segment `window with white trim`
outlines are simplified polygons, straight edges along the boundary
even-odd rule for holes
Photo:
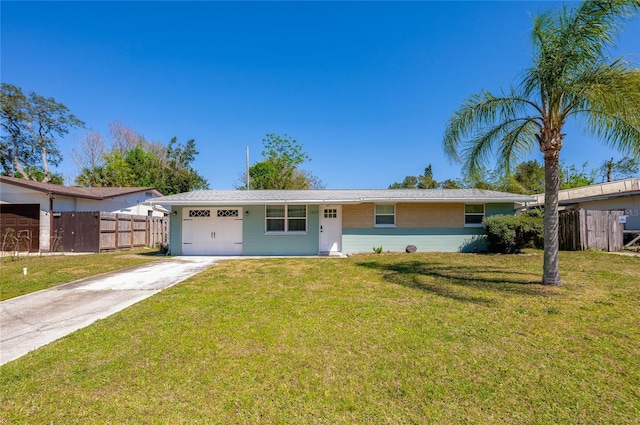
[[[379,205],[375,205],[375,227],[385,227],[395,226],[395,205],[391,204],[383,204]]]
[[[482,222],[484,218],[485,214],[485,206],[482,204],[466,204],[465,207],[465,227],[482,227]]]
[[[265,230],[268,233],[303,233],[307,231],[307,205],[266,205],[265,215],[266,219]]]

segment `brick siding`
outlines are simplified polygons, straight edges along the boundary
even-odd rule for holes
[[[447,228],[464,227],[464,203],[398,203],[396,206],[396,224],[398,228]],[[374,219],[375,203],[354,204],[356,205],[347,204],[343,206],[343,228],[374,228]]]

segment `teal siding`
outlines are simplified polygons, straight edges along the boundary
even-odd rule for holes
[[[169,209],[172,211],[177,211],[177,215],[170,214],[169,245],[169,254],[174,255],[182,255],[182,207],[174,207]]]
[[[486,250],[486,242],[481,228],[363,228],[361,229],[343,229],[342,245],[344,253],[363,253],[372,252],[372,248],[382,246],[383,251],[404,252],[407,245],[415,245],[420,252],[470,252]]]
[[[243,208],[250,213],[247,217],[245,215],[243,233],[243,255],[317,255],[319,244],[319,218],[318,214],[319,206],[310,204],[307,208],[307,232],[303,235],[288,234],[274,235],[265,234],[265,206],[247,206]]]

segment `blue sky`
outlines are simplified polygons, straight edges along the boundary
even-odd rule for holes
[[[484,88],[494,91],[508,87],[530,63],[531,15],[542,10],[561,7],[561,2],[458,2],[452,1],[394,2],[1,2],[1,80],[62,102],[88,127],[73,132],[59,142],[65,158],[58,170],[70,184],[79,171],[71,158],[70,148],[90,128],[108,138],[109,122],[120,121],[153,141],[167,143],[174,135],[182,142],[193,138],[200,153],[193,166],[208,180],[211,189],[234,189],[245,169],[245,147],[250,147],[251,164],[259,160],[265,133],[288,134],[302,144],[312,160],[302,166],[321,179],[327,188],[384,188],[408,175],[418,175],[431,163],[436,180],[460,177],[460,167],[447,161],[441,145],[445,123],[466,97]],[[566,164],[594,168],[612,156],[621,157],[569,125],[561,156]],[[640,24],[638,18],[627,27],[613,55],[640,54]],[[541,155],[536,151],[530,156],[541,161]],[[632,62],[640,63],[639,56],[631,56]]]

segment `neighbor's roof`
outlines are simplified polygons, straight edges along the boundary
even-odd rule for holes
[[[188,192],[147,200],[146,204],[183,205],[231,205],[296,203],[301,204],[338,204],[372,202],[530,202],[535,199],[531,196],[476,189],[388,189],[384,190],[240,190],[205,190]]]
[[[640,178],[631,178],[622,180],[575,188],[558,191],[558,199],[560,205],[568,205],[573,203],[589,201],[602,200],[629,196],[640,195]],[[544,205],[545,199],[545,194],[532,195],[537,199],[531,206]]]
[[[156,195],[163,195],[156,188],[149,187],[79,187],[65,186],[5,176],[0,176],[0,183],[13,185],[45,193],[49,193],[56,195],[82,198],[98,200],[102,200],[124,195],[148,191],[152,191]]]

